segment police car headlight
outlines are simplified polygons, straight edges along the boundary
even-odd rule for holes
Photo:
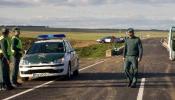
[[[25,60],[21,60],[20,65],[28,65],[29,63],[29,61]]]
[[[58,59],[53,62],[59,64],[64,64],[64,58],[60,58],[62,59]]]

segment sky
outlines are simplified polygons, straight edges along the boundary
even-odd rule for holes
[[[175,24],[175,0],[0,0],[0,25],[27,25],[46,26],[62,28],[128,28],[130,27],[140,29],[168,29]]]

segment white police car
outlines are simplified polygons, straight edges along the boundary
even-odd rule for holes
[[[68,79],[70,79],[72,75],[78,75],[79,73],[79,59],[75,51],[72,47],[69,41],[65,39],[65,35],[63,34],[56,34],[54,35],[42,35],[38,36],[38,38],[39,40],[33,43],[33,44],[22,58],[20,62],[20,69],[19,67],[20,76],[23,80],[27,80],[31,77],[32,78],[44,77],[49,76],[64,76]]]

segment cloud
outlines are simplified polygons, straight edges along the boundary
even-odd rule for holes
[[[0,7],[24,7],[33,6],[41,2],[41,0],[0,0]]]
[[[175,23],[175,14],[172,13],[175,8],[174,6],[175,0],[0,0],[0,5],[1,9],[0,12],[1,14],[0,19],[1,25],[5,24],[6,25],[12,24],[19,25],[46,25],[57,27],[68,27],[91,28],[125,28],[129,27],[146,28],[166,28]]]
[[[59,5],[62,6],[92,6],[107,5],[114,5],[123,4],[127,6],[127,5],[132,4],[140,4],[144,5],[145,4],[152,5],[156,6],[154,5],[162,5],[175,3],[175,0],[43,0],[43,3],[57,6]]]
[[[135,18],[100,18],[86,17],[68,18],[60,18],[52,17],[50,18],[48,17],[39,16],[34,18],[28,19],[16,19],[0,18],[1,24],[4,25],[41,25],[46,26],[46,25],[54,27],[67,28],[126,28],[130,27],[142,29],[154,29],[152,28],[159,29],[167,29],[173,24],[171,23],[175,23],[175,20],[171,19],[155,19],[143,17]],[[8,20],[9,21],[4,21],[4,20]]]
[[[159,5],[170,4],[175,3],[175,0],[0,0],[0,6],[3,7],[10,7],[8,6],[15,7],[20,7],[37,6],[47,5],[60,6],[91,6],[96,5],[94,6],[100,5],[113,4],[117,5],[118,4],[140,4]]]

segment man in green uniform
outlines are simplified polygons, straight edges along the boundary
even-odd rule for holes
[[[11,46],[13,58],[14,67],[13,65],[12,81],[13,85],[18,86],[22,85],[20,84],[22,83],[18,83],[17,80],[18,75],[19,71],[19,63],[22,56],[22,43],[20,38],[19,37],[20,33],[20,29],[16,27],[16,28],[13,29],[14,36],[12,38],[12,45]]]
[[[134,33],[134,29],[130,28],[129,28],[127,32],[127,33],[129,37],[127,39],[126,37],[125,44],[125,45],[123,57],[124,63],[124,70],[126,75],[129,80],[129,82],[128,87],[135,88],[136,86],[137,81],[138,67],[138,62],[140,62],[142,58],[143,48],[142,49],[142,44],[140,38],[135,36]]]
[[[2,36],[0,38],[0,54],[1,52],[0,60],[1,64],[0,62],[2,69],[3,83],[3,88],[7,89],[5,90],[10,90],[14,88],[11,83],[10,80],[10,76],[9,72],[10,72],[9,68],[10,60],[10,56],[11,52],[10,45],[8,38],[9,34],[9,29],[5,28],[3,28],[2,31]]]
[[[0,60],[0,90],[5,90],[5,88],[3,80],[3,74],[2,71],[3,73],[2,69],[3,71],[2,66],[2,61]],[[2,58],[2,49],[0,49],[0,59]],[[0,40],[3,38],[1,35]],[[3,29],[2,31],[4,31]]]

